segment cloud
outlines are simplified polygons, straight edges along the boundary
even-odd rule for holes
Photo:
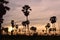
[[[22,12],[21,9],[22,10],[22,6],[26,4],[30,5],[31,9],[33,10],[30,12],[29,19],[33,20],[32,19],[35,19],[36,20],[36,22],[34,21],[34,23],[36,23],[39,22],[40,24],[42,23],[42,24],[44,23],[47,22],[48,19],[50,18],[51,16],[55,15],[58,16],[58,18],[60,17],[60,0],[8,0],[10,3],[7,6],[9,6],[11,9],[9,12],[7,12],[7,14],[4,17],[5,20],[4,20],[4,25],[6,22],[7,21],[7,23],[10,22],[13,18],[15,21],[19,21],[19,20],[25,20],[25,17]],[[42,18],[43,19],[43,21],[42,20],[40,20],[38,18]],[[59,21],[60,19],[58,19]],[[41,21],[41,23],[39,21]],[[43,23],[42,22],[43,22]]]

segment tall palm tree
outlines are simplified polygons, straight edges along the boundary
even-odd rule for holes
[[[0,36],[2,34],[1,31],[2,33],[1,29],[3,21],[3,15],[5,15],[7,10],[11,9],[3,4],[8,4],[9,2],[4,0],[0,0]]]
[[[29,9],[31,12],[30,6],[29,5],[25,5],[21,8],[23,8],[22,11],[26,17],[26,21],[27,25],[26,25],[28,29],[29,32],[29,27],[28,18],[30,11],[29,13]]]
[[[52,23],[52,27],[55,29],[56,28],[55,25],[57,18],[56,20],[56,16],[52,16],[50,19],[51,23]]]
[[[45,25],[46,31],[46,34],[48,30],[47,30],[50,26],[50,23],[47,23],[46,27]]]

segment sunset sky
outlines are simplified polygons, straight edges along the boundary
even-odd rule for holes
[[[7,12],[5,16],[4,14],[4,21],[3,26],[7,26],[11,25],[10,22],[12,20],[16,20],[14,21],[18,23],[17,24],[21,25],[21,22],[25,20],[26,18],[21,10],[22,10],[22,7],[27,4],[28,5],[31,7],[32,11],[31,10],[29,17],[31,27],[33,25],[34,27],[34,25],[38,26],[42,26],[47,24],[49,22],[50,23],[49,19],[50,19],[51,16],[56,16],[57,18],[56,26],[57,25],[59,25],[60,27],[59,23],[60,25],[60,0],[6,0],[9,1],[9,4],[6,5],[10,7],[10,11]]]

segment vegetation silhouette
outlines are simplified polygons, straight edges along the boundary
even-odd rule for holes
[[[37,36],[39,34],[36,32],[37,28],[33,26],[29,29],[32,30],[34,32],[33,35],[33,36]]]
[[[0,0],[0,2],[7,4],[10,3],[8,1],[4,0]]]
[[[50,28],[49,30],[49,34],[51,31],[56,31],[56,28]]]
[[[56,23],[56,16],[52,16],[50,19],[50,20],[52,24],[55,23]]]
[[[46,27],[45,25],[46,31],[46,35],[48,32],[47,33],[48,30],[46,29],[50,28],[50,23],[47,23]]]
[[[36,32],[37,28],[33,26],[29,29],[31,30],[35,32]]]
[[[8,28],[6,28],[2,27],[2,31],[4,31],[8,36]]]
[[[31,11],[30,6],[29,5],[25,5],[21,8],[23,8],[22,11],[26,17],[26,21],[21,23],[25,25],[23,26],[26,26],[28,29],[28,33],[29,31],[29,25],[30,23],[28,19],[29,13],[30,13],[29,10]]]
[[[14,23],[14,20],[11,20],[11,25],[13,29],[15,25]]]
[[[50,19],[50,20],[52,24],[52,27],[54,28],[50,29],[51,32],[51,30],[55,33],[56,33],[56,29],[55,24],[57,19],[56,16],[52,16]]]
[[[16,29],[18,29],[18,23],[16,26]]]
[[[45,32],[45,30],[42,30],[42,32]]]
[[[23,20],[22,25],[26,27],[26,21],[24,21]]]
[[[30,22],[27,20],[28,21],[23,21],[22,24],[23,25],[25,29],[25,34],[26,32],[26,26],[29,25]]]
[[[13,29],[15,25],[14,23],[14,20],[11,20],[11,25]],[[12,30],[11,33],[12,36],[14,31],[14,30]]]
[[[11,9],[3,4],[8,4],[9,2],[4,0],[0,0],[0,35],[1,35],[2,30],[5,30],[8,34],[8,30],[7,32],[8,28],[4,28],[6,29],[2,28],[1,30],[2,25],[4,18],[3,20],[3,15],[5,15],[7,10],[9,10]],[[31,10],[30,6],[29,5],[25,5],[21,8],[23,8],[22,11],[26,17],[26,21],[23,21],[22,24],[23,26],[28,28],[28,32],[29,31],[29,26],[30,22],[28,18],[29,14]],[[47,30],[49,27],[50,29],[49,29],[49,33],[51,31],[56,31],[55,22],[56,24],[56,16],[53,16],[50,18],[51,24],[52,22],[52,27],[53,27],[55,28],[51,28],[50,27],[50,22],[49,24],[48,22],[46,26],[45,25],[46,30],[46,34],[48,30]],[[36,27],[32,26],[30,29],[31,30],[35,32],[36,32]],[[14,20],[11,20],[11,25],[13,29],[15,25],[14,24]],[[13,35],[13,31],[15,30],[12,30],[11,33],[11,35]],[[16,29],[18,29],[18,25],[16,25]],[[42,30],[43,32],[45,31],[43,30]],[[35,33],[34,35],[36,35]],[[53,25],[54,24],[54,26]]]
[[[7,10],[9,10],[11,9],[3,4],[8,4],[9,2],[4,0],[0,0],[0,36],[2,33],[1,34],[2,30],[1,32],[2,28],[1,30],[2,25],[4,18],[3,20],[3,15],[5,15]]]

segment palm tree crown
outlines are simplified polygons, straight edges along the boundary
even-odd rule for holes
[[[50,18],[50,20],[52,24],[56,22],[56,16],[54,16]]]
[[[24,9],[22,10],[25,16],[28,16],[30,12],[27,10],[31,10],[29,6],[30,5],[24,5],[22,8]]]

